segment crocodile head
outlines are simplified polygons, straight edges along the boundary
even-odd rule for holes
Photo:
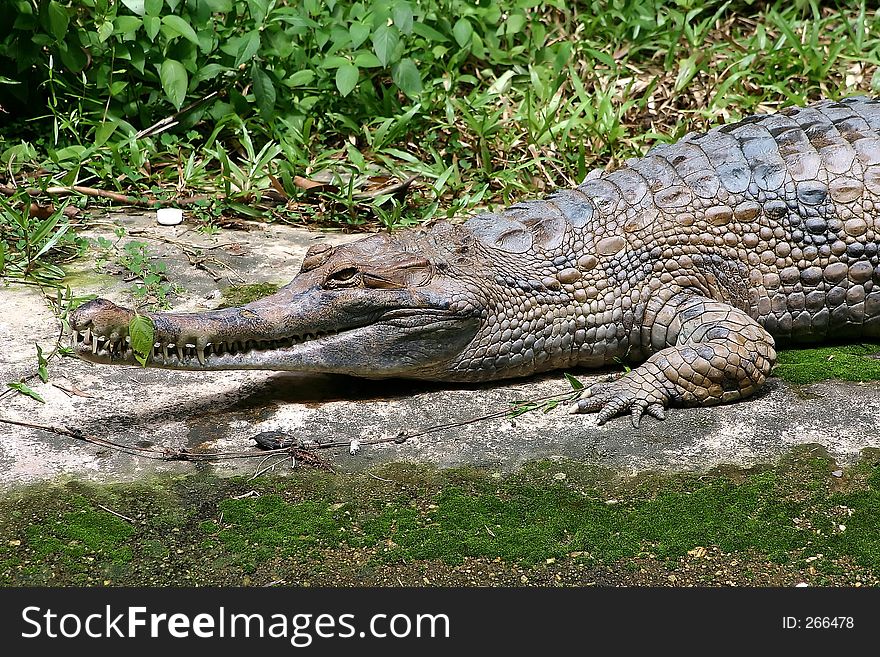
[[[387,235],[378,235],[337,247],[321,245],[311,247],[296,278],[277,293],[240,307],[193,313],[158,312],[146,314],[154,322],[154,348],[146,363],[151,367],[191,370],[258,369],[351,374],[371,378],[399,377],[429,379],[446,379],[452,363],[459,359],[480,328],[472,290],[458,278],[448,275],[443,259],[422,255],[432,252],[432,246]],[[129,323],[135,312],[99,298],[78,308],[70,316],[71,342],[77,356],[96,363],[137,365],[128,336]]]

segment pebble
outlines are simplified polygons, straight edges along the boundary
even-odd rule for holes
[[[162,208],[157,211],[156,216],[157,222],[161,225],[171,226],[179,224],[183,222],[183,211],[178,208]]]

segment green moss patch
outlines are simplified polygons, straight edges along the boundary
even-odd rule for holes
[[[223,292],[223,298],[218,308],[224,308],[240,306],[275,293],[280,289],[281,285],[273,283],[265,282],[264,283],[240,285],[227,287]]]
[[[807,384],[829,379],[838,379],[850,381],[859,381],[880,380],[880,344],[858,344],[805,349],[795,349],[779,351],[777,365],[772,374],[792,383]]]
[[[108,582],[121,585],[292,584],[481,584],[506,583],[579,584],[598,581],[621,584],[692,581],[701,584],[877,583],[880,572],[880,455],[867,451],[859,463],[843,472],[820,446],[808,446],[794,451],[776,465],[750,469],[724,468],[702,475],[615,476],[570,461],[534,463],[508,476],[477,469],[436,470],[422,466],[388,465],[372,473],[347,475],[300,471],[285,477],[220,479],[202,474],[133,485],[94,486],[79,484],[34,488],[0,500],[0,585],[87,584]]]

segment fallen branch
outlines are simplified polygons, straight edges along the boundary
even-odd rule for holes
[[[258,445],[270,447],[254,450],[233,452],[191,452],[184,448],[174,449],[128,445],[86,434],[79,429],[0,418],[0,423],[8,424],[50,432],[94,445],[145,458],[164,461],[210,462],[236,459],[261,458],[255,478],[274,468],[287,458],[304,462],[314,466],[332,470],[329,465],[314,453],[318,450],[350,447],[355,441],[359,445],[400,444],[412,439],[451,428],[506,416],[523,404],[515,403],[512,409],[508,407],[477,417],[436,425],[411,432],[400,430],[397,434],[373,439],[319,442],[307,442],[297,439],[282,440],[287,434],[280,432],[265,432],[253,437]],[[579,395],[581,391],[567,391],[529,400],[528,404],[552,400],[563,402]],[[261,466],[274,457],[279,457],[266,467]]]

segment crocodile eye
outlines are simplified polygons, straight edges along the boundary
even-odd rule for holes
[[[358,269],[354,267],[346,267],[327,276],[325,282],[325,286],[330,288],[339,287],[350,287],[358,284],[360,280],[360,273]]]

